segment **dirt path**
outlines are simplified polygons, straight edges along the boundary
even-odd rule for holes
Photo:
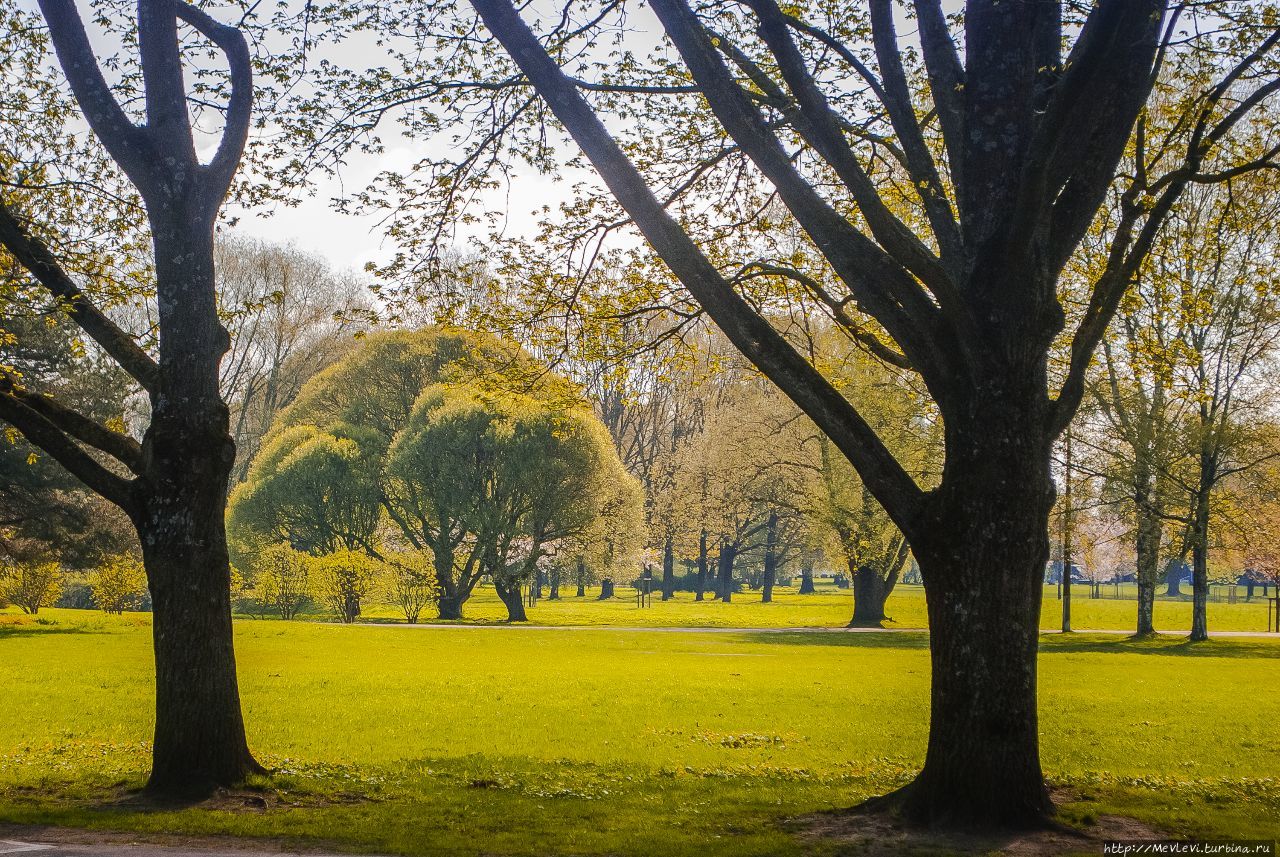
[[[242,839],[230,837],[191,837],[135,834],[47,827],[12,827],[0,825],[0,857],[11,855],[31,855],[35,857],[339,857],[338,853],[321,849],[301,851],[294,842],[288,846],[278,841],[266,839]]]

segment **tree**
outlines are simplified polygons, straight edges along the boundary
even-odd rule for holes
[[[434,571],[429,556],[421,552],[404,551],[387,555],[386,562],[388,569],[389,587],[392,600],[402,611],[408,624],[416,624],[424,608],[438,599]]]
[[[36,615],[41,607],[51,606],[59,599],[63,584],[63,572],[58,563],[50,561],[36,562],[14,562],[0,568],[0,601],[15,604],[28,614]]]
[[[383,564],[364,553],[350,550],[342,550],[309,558],[308,576],[312,594],[321,602],[328,606],[343,623],[352,624],[358,619],[367,600],[376,591],[385,568]]]
[[[94,603],[106,613],[119,615],[128,610],[136,610],[141,606],[147,590],[147,577],[143,564],[130,555],[119,555],[104,562],[88,575]]]
[[[278,543],[263,548],[254,559],[251,587],[257,601],[273,610],[284,620],[292,620],[308,603],[311,590],[310,577],[311,558],[306,553],[295,550],[286,543]]]
[[[651,3],[664,37],[650,63],[628,56],[598,79],[591,48],[626,10],[613,6],[583,28],[569,15],[536,35],[509,0],[472,0],[471,5],[511,59],[510,63],[443,36],[456,50],[392,73],[402,100],[406,76],[425,100],[448,93],[448,109],[412,115],[414,131],[463,115],[478,100],[510,109],[479,111],[492,126],[470,138],[555,170],[555,152],[537,132],[533,89],[595,167],[617,204],[724,334],[806,413],[849,461],[912,546],[928,595],[933,671],[929,747],[920,776],[883,805],[901,805],[911,820],[928,824],[1037,825],[1053,810],[1040,768],[1035,693],[1039,607],[1052,499],[1051,446],[1079,406],[1087,368],[1113,314],[1171,207],[1190,184],[1218,181],[1270,162],[1273,150],[1237,157],[1231,135],[1252,110],[1280,89],[1274,66],[1278,34],[1262,9],[1230,1],[1168,12],[1164,0],[1103,0],[1078,13],[1074,4],[967,2],[962,58],[940,0],[916,0],[920,52],[902,50],[892,0],[872,0],[866,17],[851,10],[828,14],[752,0],[749,11],[663,0]],[[946,456],[938,487],[919,487],[853,404],[739,292],[747,272],[772,277],[778,288],[807,291],[851,337],[888,362],[918,372],[943,418]],[[1112,188],[1126,201],[1107,258],[1069,332],[1057,289],[1062,271]],[[733,224],[759,227],[754,201],[775,193],[807,237],[809,267],[747,257]],[[1185,93],[1186,121],[1158,140],[1142,134],[1139,118],[1163,66],[1193,55],[1211,65],[1213,76]],[[463,145],[456,161],[430,159],[414,196],[415,209],[455,215],[472,188],[490,180],[473,146]],[[427,41],[474,26],[442,3],[414,31]],[[716,209],[690,203],[733,169],[735,194]],[[1070,343],[1060,383],[1050,381],[1049,354],[1061,336]],[[403,14],[394,4],[360,12],[360,26]],[[1120,177],[1116,169],[1132,139],[1140,168]],[[350,86],[351,98],[378,101],[379,92]],[[617,207],[574,207],[618,220]],[[1221,32],[1205,22],[1226,15],[1234,25]],[[495,85],[519,93],[506,102],[495,99]],[[608,125],[600,114],[611,109],[628,119]],[[672,145],[647,147],[631,133]],[[1197,19],[1183,39],[1178,20]]]
[[[71,319],[148,394],[151,416],[141,443],[31,389],[7,372],[0,380],[0,416],[92,490],[124,510],[138,531],[153,599],[157,705],[152,769],[147,788],[154,793],[202,793],[262,770],[247,748],[235,672],[229,587],[230,575],[223,520],[228,477],[234,458],[226,406],[218,393],[219,363],[228,346],[216,307],[213,247],[214,223],[238,166],[249,127],[252,99],[251,60],[244,35],[185,2],[143,0],[136,21],[145,123],[136,125],[104,78],[73,0],[44,0],[40,4],[63,73],[95,137],[140,193],[152,239],[159,339],[155,358],[110,319],[79,285],[41,234],[43,229],[18,207],[22,199],[6,192],[0,206],[0,246],[57,300]],[[228,61],[230,72],[223,135],[209,163],[200,163],[192,130],[179,35],[180,23],[213,44]]]

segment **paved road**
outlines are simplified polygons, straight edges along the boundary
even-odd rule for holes
[[[688,627],[585,625],[542,625],[522,623],[465,624],[423,623],[419,624],[366,622],[357,624],[367,627],[391,628],[407,630],[430,629],[466,630],[504,629],[518,631],[609,631],[683,633],[730,633],[734,634],[755,633],[775,634],[812,633],[873,633],[928,633],[926,628],[897,628],[786,627],[762,628],[738,627]],[[1211,638],[1260,638],[1280,640],[1280,634],[1258,631],[1215,631],[1210,633]],[[1092,634],[1131,636],[1134,631],[1121,629],[1079,629],[1075,632],[1083,635]],[[1162,636],[1187,637],[1189,630],[1163,630],[1156,632]],[[1059,630],[1041,630],[1042,635],[1062,634]]]

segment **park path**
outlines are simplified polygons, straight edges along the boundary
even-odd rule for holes
[[[133,840],[126,835],[70,830],[50,830],[45,834],[19,839],[0,839],[0,857],[15,855],[35,857],[339,857],[339,855],[313,851],[305,852],[282,850],[268,842],[255,845],[254,840],[242,840],[232,847],[220,841],[191,839],[175,845]]]
[[[750,627],[682,626],[548,625],[498,622],[486,624],[448,623],[421,623],[412,625],[401,622],[361,622],[356,624],[366,627],[393,628],[408,630],[465,630],[502,629],[517,631],[605,631],[697,634],[712,633],[741,634],[793,634],[797,633],[810,634],[842,633],[859,634],[909,633],[928,633],[926,628],[880,628],[816,627],[812,626],[756,628]],[[1215,631],[1210,633],[1211,639],[1244,638],[1280,639],[1280,634],[1262,631]],[[1083,635],[1092,634],[1132,636],[1133,630],[1115,629],[1077,629],[1074,633]],[[1187,637],[1190,630],[1160,630],[1157,635],[1173,637]],[[1041,635],[1059,635],[1064,632],[1054,629],[1042,629]],[[327,621],[315,624],[334,624]]]

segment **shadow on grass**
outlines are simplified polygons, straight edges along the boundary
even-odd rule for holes
[[[58,623],[41,624],[36,622],[30,623],[0,623],[0,639],[7,638],[44,636],[55,634],[106,634],[111,632],[104,626],[65,625]]]
[[[1249,659],[1280,659],[1280,636],[1275,640],[1242,638],[1213,640],[1203,643],[1190,643],[1184,637],[1164,635],[1150,639],[1137,640],[1125,637],[1078,632],[1070,635],[1042,635],[1040,639],[1040,653],[1047,656],[1066,653],[1121,654],[1186,657],[1215,657]],[[927,632],[803,632],[744,632],[733,637],[742,642],[802,646],[824,646],[873,649],[927,650],[930,643]]]
[[[861,632],[767,631],[763,632],[746,632],[736,635],[735,639],[745,642],[777,644],[797,646],[833,646],[870,649],[892,649],[927,650],[929,645],[928,632]]]
[[[1207,642],[1191,643],[1185,637],[1166,635],[1145,639],[1087,634],[1083,632],[1069,635],[1041,636],[1040,651],[1043,655],[1063,653],[1130,654],[1184,657],[1209,657],[1251,659],[1280,659],[1280,636],[1275,640],[1239,638],[1211,640]]]

